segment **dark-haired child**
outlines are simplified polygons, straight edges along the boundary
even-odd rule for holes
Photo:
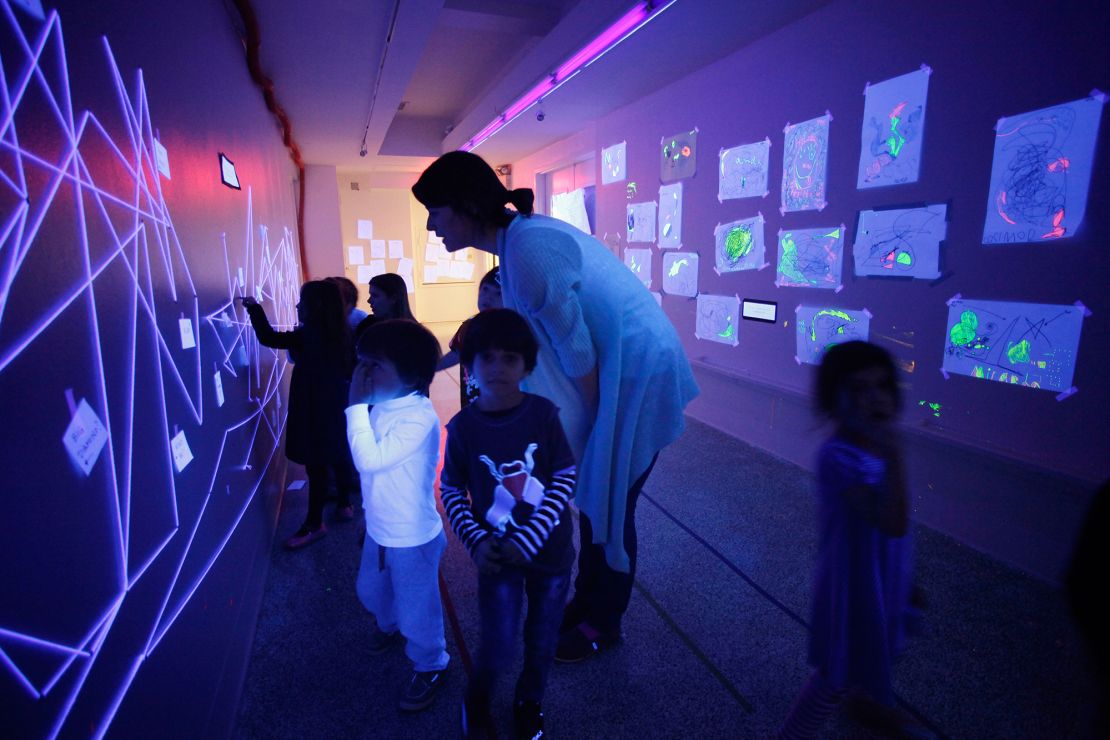
[[[572,517],[565,510],[576,480],[575,462],[559,420],[557,407],[545,398],[520,391],[520,383],[535,366],[538,345],[523,317],[508,309],[488,309],[470,319],[461,350],[461,361],[475,379],[480,391],[475,402],[458,413],[448,425],[447,451],[441,478],[441,497],[453,529],[474,558],[479,572],[480,648],[463,707],[463,735],[478,738],[488,728],[490,701],[497,677],[511,665],[519,632],[522,603],[526,594],[528,604],[524,632],[524,666],[515,688],[514,713],[518,738],[534,738],[543,732],[542,698],[554,656],[574,558]]]
[[[430,705],[441,685],[448,662],[438,581],[438,565],[447,541],[436,506],[434,487],[440,440],[439,420],[426,394],[440,356],[439,341],[419,323],[405,320],[385,320],[368,327],[357,344],[359,363],[352,378],[347,419],[347,435],[355,466],[360,474],[367,532],[356,587],[360,600],[376,619],[376,628],[370,640],[370,654],[382,654],[403,635],[414,672],[399,701],[403,711],[419,711]]]
[[[817,468],[819,552],[815,572],[808,662],[814,669],[779,733],[781,738],[817,737],[826,721],[851,691],[858,692],[873,715],[872,720],[895,730],[911,731],[913,721],[896,709],[891,684],[891,662],[903,646],[910,589],[910,542],[907,536],[909,504],[896,428],[900,399],[894,363],[888,353],[873,344],[855,341],[834,346],[826,353],[817,372],[815,392],[817,410],[835,423],[835,431],[820,449]]]
[[[479,312],[492,308],[502,308],[502,301],[499,266],[495,266],[484,275],[479,284],[477,306]],[[439,370],[444,370],[459,364],[459,354],[470,319],[462,323],[449,343],[449,350],[443,357],[438,367]],[[475,400],[478,394],[478,387],[465,365],[460,365],[460,404],[463,409]]]

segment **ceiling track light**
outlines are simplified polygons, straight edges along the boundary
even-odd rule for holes
[[[506,108],[503,113],[491,121],[463,145],[459,148],[464,151],[473,150],[534,105],[637,31],[677,1],[673,0],[658,3],[651,0],[642,0],[615,22],[583,47]],[[538,121],[544,120],[542,113],[536,116]]]

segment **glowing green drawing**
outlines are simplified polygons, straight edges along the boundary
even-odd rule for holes
[[[668,277],[676,277],[683,266],[689,265],[689,260],[686,258],[682,258],[674,261],[668,273]]]
[[[887,141],[890,153],[894,158],[898,157],[905,142],[906,138],[899,133],[897,128],[901,120],[900,116],[891,116],[891,135]]]
[[[840,239],[840,228],[837,228],[825,235],[824,236],[836,239]]]
[[[726,254],[729,261],[734,263],[747,256],[751,251],[754,245],[754,242],[750,226],[737,226],[730,230],[726,238]]]
[[[982,366],[975,366],[973,369],[973,377],[980,378],[985,378],[984,369]]]
[[[810,336],[811,341],[816,341],[816,330],[817,320],[822,316],[829,316],[841,319],[849,323],[857,321],[853,317],[843,311],[835,309],[822,309],[815,314],[811,323]],[[845,329],[844,325],[839,325],[836,329],[836,333],[843,334]],[[826,350],[833,345],[830,344],[824,349]]]
[[[782,236],[782,244],[783,254],[779,268],[779,272],[790,281],[796,283],[808,283],[812,282],[797,268],[797,246],[792,235],[787,234]]]
[[[1010,345],[1007,349],[1007,355],[1011,363],[1027,363],[1030,359],[1030,343],[1026,338],[1018,342]]]
[[[900,252],[897,256],[896,261],[900,264],[908,266],[912,264],[912,258],[909,253],[905,252]]]
[[[960,324],[953,326],[950,332],[950,337],[954,345],[959,346],[964,346],[968,345],[974,341],[976,337],[976,332],[978,325],[978,316],[972,311],[962,311]]]
[[[932,415],[937,418],[941,417],[942,404],[934,402],[928,402],[925,400],[919,400],[919,406],[927,406],[933,413]]]
[[[735,331],[734,327],[732,323],[732,318],[730,315],[727,320],[727,325],[724,331],[720,332],[718,335],[719,337],[731,339],[734,335]]]

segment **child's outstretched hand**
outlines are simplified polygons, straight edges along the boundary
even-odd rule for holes
[[[501,569],[502,555],[500,545],[498,541],[491,537],[482,541],[475,550],[473,556],[480,573],[488,575],[492,575],[498,573]]]
[[[510,539],[505,539],[500,542],[500,552],[502,562],[507,565],[520,565],[525,564],[527,560],[524,554],[518,545]]]
[[[361,361],[354,367],[349,389],[349,405],[369,403],[371,393],[371,389],[367,376],[367,368]]]
[[[248,309],[255,306],[259,305],[255,298],[249,295],[247,296],[243,296],[239,298],[240,301],[243,306]]]

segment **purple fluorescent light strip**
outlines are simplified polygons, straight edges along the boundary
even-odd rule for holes
[[[556,89],[583,68],[599,58],[675,2],[671,1],[649,11],[647,1],[638,4],[559,67],[554,74],[546,78],[506,109],[504,113],[492,121],[460,148],[465,151],[471,151],[496,133],[543,97]]]
[[[549,92],[554,86],[554,81],[549,77],[545,78],[508,108],[505,111],[502,116],[503,124],[507,124]]]
[[[9,669],[11,673],[15,675],[19,682],[30,694],[36,700],[42,698],[42,694],[35,688],[19,669],[2,648],[0,648],[0,664],[6,665]]]
[[[593,40],[556,70],[554,77],[556,82],[561,82],[579,69],[585,66],[590,62],[648,18],[647,2],[641,2]]]

